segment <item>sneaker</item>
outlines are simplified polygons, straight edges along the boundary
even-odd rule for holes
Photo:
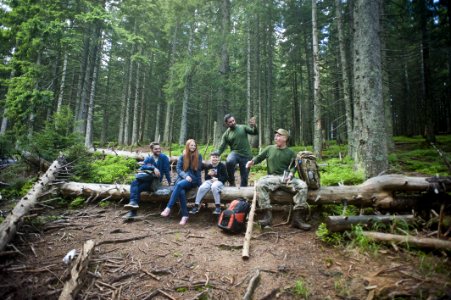
[[[220,215],[221,213],[221,208],[218,207],[217,206],[213,212],[213,215]]]
[[[168,217],[170,213],[171,210],[170,210],[167,206],[161,214],[161,216],[166,217]]]
[[[178,224],[183,225],[185,225],[187,223],[188,219],[188,217],[187,216],[183,216],[181,219],[180,223]]]
[[[189,212],[190,214],[194,214],[193,215],[198,213],[199,211],[199,207],[195,207],[197,206],[193,207]]]
[[[130,210],[135,210],[139,208],[139,205],[138,204],[134,202],[131,202],[125,205],[124,206],[125,209]]]
[[[137,218],[137,212],[134,210],[130,210],[128,213],[121,217],[125,220],[130,220],[135,218],[136,216]]]

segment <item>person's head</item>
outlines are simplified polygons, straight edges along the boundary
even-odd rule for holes
[[[287,130],[281,128],[275,131],[275,133],[274,140],[277,147],[282,148],[286,146],[288,142],[289,136],[289,134]]]
[[[151,150],[153,154],[153,155],[158,156],[161,154],[161,147],[159,143],[157,142],[153,142],[149,145]]]
[[[216,164],[219,162],[220,158],[219,152],[215,151],[214,151],[210,153],[210,157],[211,163],[215,165]]]
[[[236,123],[234,116],[230,114],[226,114],[224,117],[224,122],[226,126],[233,129],[234,127],[235,129]]]
[[[193,139],[188,139],[186,142],[184,151],[183,152],[184,159],[183,164],[183,168],[185,171],[191,166],[192,169],[195,170],[198,168],[199,160],[199,156],[196,141]]]

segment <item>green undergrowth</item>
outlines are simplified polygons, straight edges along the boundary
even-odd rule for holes
[[[75,166],[73,180],[83,182],[108,183],[129,183],[133,178],[134,170],[136,170],[138,166],[135,159],[116,156],[112,156],[92,155],[93,156],[88,156],[82,161]]]

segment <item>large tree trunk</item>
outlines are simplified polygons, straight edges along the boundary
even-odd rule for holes
[[[138,137],[139,127],[143,125],[142,124],[138,124],[139,122],[139,105],[140,101],[139,100],[140,78],[140,70],[141,64],[138,60],[136,70],[136,78],[134,98],[135,99],[133,107],[133,111],[132,132],[131,144],[133,145],[137,145],[138,143]],[[137,51],[141,54],[141,50]]]
[[[312,205],[333,204],[341,204],[345,199],[348,205],[354,205],[360,207],[374,207],[378,209],[393,210],[401,210],[410,208],[418,204],[421,199],[417,194],[430,190],[431,186],[428,178],[422,177],[410,177],[399,175],[383,175],[385,176],[374,177],[359,185],[353,186],[338,186],[322,187],[318,190],[312,190],[308,192],[308,203]],[[124,199],[129,198],[129,185],[100,184],[69,182],[59,185],[61,193],[66,196],[76,196],[81,195],[92,198],[101,199],[107,198],[112,199]],[[222,192],[221,196],[221,200],[229,202],[240,197],[251,199],[253,194],[254,187],[243,187],[239,188],[231,187],[225,187]],[[170,192],[169,188],[165,187],[153,194],[143,193],[140,199],[151,201],[168,201]],[[271,199],[274,204],[291,204],[292,200],[293,194],[279,190],[271,193]],[[451,187],[451,180],[443,180],[442,184],[448,191]],[[397,197],[395,192],[413,193],[408,197]],[[191,190],[187,196],[190,199],[194,199],[196,190]],[[212,194],[208,193],[205,199],[212,202],[214,200]]]
[[[59,90],[58,98],[57,103],[57,107],[56,111],[58,114],[61,110],[62,105],[64,96],[65,80],[66,82],[67,71],[68,55],[66,51],[65,50],[63,61],[63,67],[61,77],[61,82]]]
[[[313,61],[314,83],[313,91],[314,107],[313,113],[314,123],[314,137],[313,146],[315,155],[319,158],[321,158],[322,152],[322,117],[320,85],[319,58],[318,32],[317,25],[317,11],[316,0],[312,0],[312,21],[313,55]]]
[[[88,147],[92,147],[93,132],[94,112],[94,102],[96,90],[96,86],[98,77],[98,70],[100,66],[100,62],[102,54],[102,45],[101,34],[102,36],[100,25],[98,26],[96,37],[96,44],[94,48],[93,55],[93,62],[94,66],[93,69],[91,86],[89,100],[87,116],[86,121],[85,146]]]
[[[46,188],[48,183],[52,182],[55,178],[56,173],[57,173],[61,166],[61,165],[58,161],[54,161],[45,174],[34,184],[32,188],[19,202],[12,211],[7,217],[0,225],[0,251],[3,251],[5,247],[13,237],[15,235],[18,225],[21,220],[30,210],[37,202],[39,196]]]
[[[346,123],[346,129],[348,144],[351,145],[352,138],[353,132],[353,118],[352,107],[351,92],[349,75],[348,69],[349,67],[346,52],[344,32],[343,25],[343,19],[341,11],[342,7],[341,0],[335,0],[336,9],[337,27],[339,43],[340,63],[341,70],[342,74],[342,81],[343,95],[345,107]],[[349,146],[348,149],[348,153],[352,158],[353,154],[353,147]]]
[[[195,29],[193,27],[196,25],[191,24],[189,33],[188,50],[188,60],[186,79],[185,83],[184,90],[182,105],[182,111],[180,128],[179,145],[184,145],[187,138],[188,132],[188,111],[189,101],[191,94],[192,83],[192,79],[194,71],[193,61],[191,61],[194,39],[194,33]]]
[[[355,2],[355,9],[354,14],[355,18],[354,31],[355,37],[354,66],[354,86],[355,114],[357,117],[354,124],[354,134],[358,134],[357,150],[356,161],[357,167],[363,169],[366,177],[368,178],[376,176],[388,168],[386,135],[384,113],[384,105],[382,95],[382,79],[380,50],[379,23],[379,1],[371,0],[364,0]]]

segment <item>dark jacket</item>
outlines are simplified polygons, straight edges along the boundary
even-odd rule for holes
[[[210,163],[207,165],[204,171],[205,172],[204,177],[205,175],[205,181],[212,179],[212,176],[208,175],[209,170],[214,169],[215,169],[217,175],[215,177],[224,184],[227,180],[228,177],[225,165],[222,162],[218,162],[220,163],[215,167]]]

